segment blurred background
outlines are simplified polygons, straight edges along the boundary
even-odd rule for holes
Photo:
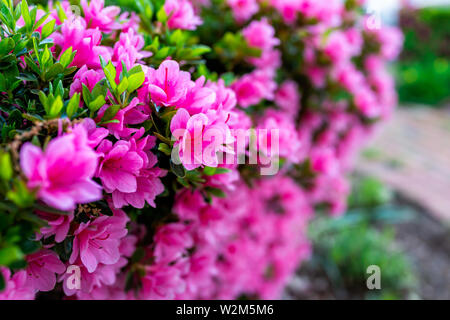
[[[404,50],[399,59],[391,68],[395,75],[399,97],[399,106],[391,120],[387,123],[360,157],[353,179],[353,189],[347,214],[338,219],[319,216],[310,226],[310,235],[314,246],[312,259],[303,265],[285,293],[285,299],[450,299],[450,33],[450,0],[373,0],[367,2],[367,14],[376,15],[382,23],[399,25],[405,35]],[[366,271],[368,265],[378,265],[381,270],[381,290],[368,290],[365,282],[369,275]]]

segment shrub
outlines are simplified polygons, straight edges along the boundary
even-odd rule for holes
[[[1,103],[0,270],[3,299],[34,298],[51,291],[53,297],[73,296],[79,299],[122,299],[277,298],[297,265],[309,255],[310,248],[305,228],[316,207],[327,208],[334,216],[344,211],[349,188],[346,175],[351,166],[351,159],[377,125],[390,114],[397,98],[384,64],[399,53],[402,35],[396,30],[380,30],[365,27],[361,6],[363,1],[244,1],[245,9],[234,1],[206,1],[170,0],[118,1],[129,13],[116,6],[104,6],[103,0],[82,1],[78,7],[62,1],[44,8],[5,0],[1,1],[0,81]]]

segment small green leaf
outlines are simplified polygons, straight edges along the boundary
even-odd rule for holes
[[[23,20],[24,20],[25,26],[27,30],[31,30],[32,24],[29,8],[26,0],[22,0],[21,5],[21,12]]]
[[[127,90],[127,89],[129,85],[129,83],[128,78],[124,77],[126,78],[123,78],[119,85],[117,89],[117,93],[120,95]]]
[[[74,54],[72,50],[72,47],[70,47],[64,51],[60,57],[59,61],[64,68],[66,68],[72,63],[74,56]]]
[[[158,11],[156,15],[158,21],[164,24],[166,21],[167,23],[168,18],[167,14],[164,8],[164,6],[162,6]]]
[[[24,256],[19,247],[15,246],[11,246],[0,249],[0,265],[5,266],[7,266],[19,260],[23,259]]]
[[[184,178],[186,176],[186,172],[184,166],[181,164],[174,164],[171,160],[170,162],[170,167],[172,171],[176,176],[180,178]]]
[[[75,115],[79,108],[80,100],[80,93],[75,93],[69,101],[66,108],[66,113],[69,118],[72,119],[74,115]]]
[[[51,35],[54,31],[55,22],[57,22],[54,20],[52,20],[50,21],[42,27],[41,35],[41,39],[45,39]]]
[[[164,143],[160,143],[158,146],[158,150],[169,156],[171,155],[171,151],[170,147],[166,144]]]
[[[11,157],[9,152],[3,152],[5,153],[0,153],[0,169],[1,167],[0,174],[0,178],[3,180],[7,181],[11,179],[13,174],[13,170],[12,166]]]
[[[225,198],[226,196],[226,195],[223,190],[219,189],[220,188],[206,187],[205,190],[208,193],[218,198]]]
[[[50,108],[50,110],[49,114],[50,118],[58,118],[63,108],[63,102],[61,96],[58,95],[54,100]]]
[[[128,81],[128,92],[131,93],[133,92],[140,87],[141,87],[145,80],[145,75],[143,71],[141,69],[141,72],[138,72],[130,75]]]
[[[98,95],[94,100],[89,103],[88,107],[91,112],[95,112],[99,110],[102,106],[106,104],[106,101],[104,96],[102,95]]]
[[[218,168],[210,167],[205,167],[203,173],[208,176],[212,176],[216,173],[216,169]]]

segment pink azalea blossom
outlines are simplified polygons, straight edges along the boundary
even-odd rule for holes
[[[234,82],[231,87],[235,92],[239,105],[244,108],[254,105],[258,104],[262,99],[273,100],[274,98],[274,92],[276,88],[276,84],[273,80],[273,72],[266,70],[257,70],[250,73],[246,74]]]
[[[234,141],[229,128],[223,116],[212,110],[205,114],[201,113],[191,116],[187,110],[183,109],[179,109],[176,114],[171,120],[170,129],[176,141],[174,146],[178,148],[180,159],[186,169],[191,170],[203,165],[215,167],[219,164],[218,155],[219,152],[229,152],[226,146]]]
[[[26,269],[27,277],[27,285],[37,291],[50,291],[54,289],[56,282],[56,274],[60,274],[66,271],[65,265],[60,261],[58,255],[53,251],[45,249],[29,255],[26,258],[28,265]]]
[[[53,38],[56,45],[60,46],[62,52],[71,47],[73,51],[76,51],[74,59],[71,65],[72,66],[92,68],[101,68],[99,56],[102,56],[105,61],[111,60],[111,50],[106,47],[100,45],[102,37],[100,30],[96,29],[87,29],[85,21],[80,18],[75,18],[66,21],[61,27],[60,31],[53,34]]]
[[[189,0],[166,0],[164,4],[164,9],[168,17],[167,24],[170,29],[174,29],[195,30],[197,26],[202,24],[202,20],[195,14],[193,6]]]
[[[251,18],[254,14],[258,12],[259,8],[258,4],[256,0],[227,0],[227,4],[231,7],[235,20],[240,23],[244,22]]]
[[[250,23],[250,25],[243,29],[242,33],[246,40],[249,45],[264,50],[272,49],[274,47],[280,44],[280,40],[275,37],[275,31],[273,27],[269,24],[267,19],[263,19],[259,21],[254,21]]]
[[[102,216],[86,223],[82,223],[74,233],[73,249],[68,263],[74,263],[79,256],[81,261],[89,273],[94,272],[99,264],[112,265],[118,262],[121,256],[119,249],[120,240],[127,235],[126,225],[129,219],[124,212],[116,210],[113,216]]]
[[[5,282],[5,288],[0,291],[0,300],[33,300],[35,296],[35,292],[33,288],[27,285],[27,276],[25,270],[18,271],[13,275],[11,275],[11,271],[7,267],[0,266],[0,272]]]
[[[202,77],[198,78],[195,82],[191,81],[188,88],[185,98],[183,102],[177,105],[178,108],[183,108],[187,110],[192,114],[195,114],[200,112],[204,112],[210,108],[216,101],[216,93],[210,88],[205,85],[205,79],[202,75]]]
[[[156,157],[150,150],[155,144],[155,138],[148,136],[141,138],[145,130],[142,129],[137,133],[128,141],[120,140],[113,145],[109,140],[104,140],[99,146],[97,150],[99,153],[103,154],[97,174],[100,178],[107,193],[112,193],[113,203],[116,208],[120,208],[129,204],[138,208],[143,208],[146,202],[155,207],[154,198],[165,190],[159,178],[166,173],[159,169],[154,167],[157,161]]]
[[[91,92],[95,86],[98,82],[104,78],[104,74],[102,70],[96,70],[88,69],[86,65],[83,65],[77,72],[73,78],[73,82],[70,87],[70,96],[72,96],[76,93],[82,93],[82,87],[83,83]]]
[[[101,31],[107,33],[120,28],[120,24],[116,20],[120,12],[120,7],[112,6],[104,7],[104,0],[90,0],[89,5],[87,0],[81,0],[81,5],[83,9],[84,17],[87,26],[93,29],[97,28]]]
[[[69,215],[53,214],[49,213],[40,211],[36,211],[36,213],[39,217],[47,222],[49,226],[42,227],[39,231],[37,235],[37,241],[43,238],[46,239],[54,235],[57,243],[64,241],[69,231],[70,225],[73,219],[73,213],[67,214]]]
[[[190,73],[184,71],[180,71],[178,63],[172,60],[166,60],[161,64],[157,70],[149,67],[147,74],[147,79],[144,83],[143,88],[139,90],[139,98],[142,102],[148,100],[148,95],[150,95],[150,99],[158,106],[175,106],[184,101],[186,94],[190,84]]]
[[[277,91],[275,95],[275,103],[282,109],[286,112],[293,115],[297,114],[300,108],[300,95],[299,91],[298,86],[295,82],[291,80],[287,80],[281,84]]]
[[[83,127],[79,126],[74,131],[54,139],[49,143],[44,151],[30,143],[26,143],[22,148],[20,154],[20,164],[24,174],[28,180],[27,184],[30,189],[37,189],[37,197],[49,205],[60,210],[73,210],[78,203],[87,203],[101,199],[101,187],[92,180],[96,170],[98,159],[97,155],[94,150],[89,147],[87,143],[87,132]]]
[[[141,63],[143,58],[151,57],[152,53],[147,51],[142,50],[144,46],[144,39],[141,35],[136,33],[133,29],[129,29],[128,32],[124,32],[120,34],[119,40],[114,44],[112,60],[116,62],[117,68],[117,72],[122,71],[122,62],[124,62],[128,70],[135,66],[136,63]]]

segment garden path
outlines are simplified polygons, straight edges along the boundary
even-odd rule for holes
[[[441,221],[450,222],[450,108],[439,109],[423,108],[405,108],[397,108],[393,117],[386,126],[363,153],[357,164],[357,171],[366,174],[377,177],[389,185],[404,196],[428,211]]]

